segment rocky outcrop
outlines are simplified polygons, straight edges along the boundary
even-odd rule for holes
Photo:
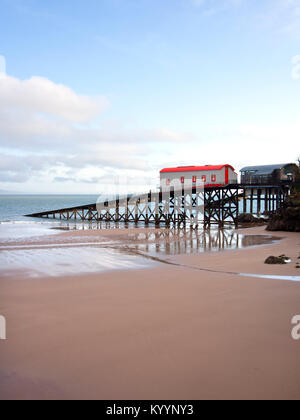
[[[238,223],[243,224],[261,224],[266,223],[266,220],[264,218],[260,218],[256,217],[251,214],[245,213],[243,213],[238,216]]]
[[[282,208],[278,210],[275,214],[270,217],[269,222],[267,228],[268,231],[279,231],[300,232],[300,192],[295,190],[292,194],[286,201],[282,207]]]

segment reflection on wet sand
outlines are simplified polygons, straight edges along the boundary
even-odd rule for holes
[[[98,235],[77,235],[71,233],[63,236],[49,237],[46,242],[41,236],[40,240],[21,242],[13,244],[5,243],[0,244],[0,274],[17,270],[25,270],[34,272],[36,276],[73,274],[102,272],[109,270],[132,269],[144,267],[159,263],[170,263],[163,257],[184,254],[193,254],[212,251],[218,251],[230,249],[237,249],[274,243],[278,238],[266,235],[251,236],[241,234],[234,230],[195,230],[187,229],[158,229],[121,231],[112,235],[100,231]],[[73,230],[77,229],[73,226]]]
[[[128,239],[133,241],[136,245],[130,247],[137,250],[153,254],[154,253],[169,255],[192,254],[201,252],[218,251],[229,249],[238,249],[275,243],[279,238],[268,235],[244,235],[239,233],[234,230],[221,230],[161,230],[156,232],[132,233],[128,235]]]

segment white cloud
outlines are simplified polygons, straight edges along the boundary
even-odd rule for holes
[[[108,123],[98,126],[95,121],[107,103],[105,98],[94,98],[78,94],[68,87],[56,84],[44,78],[36,77],[23,81],[13,77],[4,75],[0,80],[0,182],[5,185],[12,183],[22,183],[32,180],[42,183],[60,182],[91,183],[113,173],[123,174],[127,171],[134,171],[143,173],[152,171],[147,159],[158,144],[161,148],[164,144],[185,142],[189,140],[188,135],[163,128],[145,129],[128,128],[126,124]]]
[[[70,121],[78,123],[84,123],[89,121],[95,117],[108,106],[108,101],[103,97],[95,98],[91,98],[87,96],[77,94],[71,89],[61,84],[56,84],[49,80],[41,77],[33,77],[28,80],[23,81],[10,76],[0,77],[0,111],[12,109],[16,110],[21,109],[23,110],[51,115]]]
[[[253,0],[186,0],[191,4],[203,11],[203,16],[212,16],[217,14],[235,9],[240,6],[245,5],[247,6],[247,16],[248,20],[256,24],[259,24],[264,27],[276,29],[278,31],[295,36],[300,37],[300,0],[266,0],[258,2],[254,2]]]
[[[244,0],[248,5],[247,13],[251,14],[254,22],[264,29],[271,29],[277,33],[289,35],[298,38],[300,37],[300,0],[266,0],[256,3],[255,8],[251,8],[253,1],[251,0]]]
[[[36,77],[26,82],[10,77],[5,77],[0,84],[0,189],[11,189],[10,184],[16,184],[13,189],[29,189],[32,184],[36,186],[35,192],[65,192],[86,192],[90,183],[89,192],[101,187],[103,183],[109,184],[110,179],[129,174],[135,178],[151,174],[158,177],[158,169],[164,166],[217,163],[230,163],[239,168],[248,164],[272,163],[276,160],[290,161],[296,158],[298,151],[300,124],[278,123],[270,125],[245,125],[238,127],[235,121],[224,128],[220,125],[199,127],[198,134],[178,132],[164,127],[139,129],[115,122],[97,126],[93,120],[101,110],[101,106],[92,98],[78,95],[70,89],[40,78],[42,89],[37,89]],[[87,124],[77,125],[83,116]],[[246,154],[242,152],[246,147],[250,151]],[[285,147],[285,141],[289,141],[289,146]],[[153,170],[152,161],[157,167]],[[78,117],[80,108],[82,115]]]
[[[284,22],[282,26],[282,30],[287,33],[298,38],[300,37],[300,1],[298,0],[289,0],[287,6],[282,8],[283,9],[283,13],[282,14],[279,10],[277,22],[281,21],[280,20]],[[285,6],[287,5],[282,5]]]

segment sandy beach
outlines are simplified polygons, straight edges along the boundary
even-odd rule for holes
[[[300,282],[275,279],[276,276],[300,277],[300,269],[296,268],[300,252],[300,236],[296,233],[276,233],[277,242],[249,248],[177,255],[173,253],[143,258],[139,255],[149,231],[136,230],[122,230],[61,232],[38,241],[1,243],[1,249],[51,246],[56,249],[58,244],[78,244],[79,250],[86,247],[82,242],[92,243],[101,240],[102,246],[112,247],[112,242],[125,243],[127,251],[134,253],[134,245],[143,244],[135,250],[146,265],[118,269],[68,275],[31,276],[29,270],[0,271],[0,312],[7,319],[7,341],[0,341],[0,399],[262,399],[300,399],[300,342],[291,339],[292,318],[300,312]],[[293,263],[281,266],[268,266],[263,263],[268,256],[288,255]],[[262,226],[239,232],[254,237],[268,234]],[[155,247],[160,239],[149,237],[146,242]],[[268,279],[250,276],[249,274],[275,276]],[[173,240],[163,237],[164,244]]]

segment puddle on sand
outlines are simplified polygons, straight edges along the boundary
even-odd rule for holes
[[[94,273],[115,270],[129,270],[144,268],[154,263],[140,256],[121,253],[118,250],[98,247],[85,246],[83,247],[71,247],[40,249],[20,249],[0,251],[0,261],[1,273],[8,274],[21,270],[32,277],[52,277],[56,276]]]
[[[128,235],[128,245],[131,249],[151,255],[159,254],[163,256],[185,255],[194,254],[205,252],[241,249],[258,246],[273,244],[282,238],[269,235],[247,235],[241,234],[233,230],[216,230],[197,231],[189,230],[166,230],[142,233],[132,233]],[[134,243],[130,245],[130,241]]]
[[[40,238],[39,239],[49,235],[54,236],[64,232],[79,231],[95,231],[116,230],[121,227],[125,229],[125,226],[120,226],[116,224],[82,223],[70,222],[47,219],[42,220],[44,221],[20,221],[0,222],[0,242],[4,243],[30,241]],[[128,227],[133,228],[137,226],[133,225]]]
[[[195,254],[210,251],[218,251],[228,249],[238,249],[275,243],[279,238],[268,235],[253,236],[240,234],[233,230],[217,230],[197,231],[186,229],[162,229],[152,230],[144,232],[131,232],[126,235],[109,240],[101,236],[94,238],[95,242],[91,242],[91,237],[86,236],[78,238],[78,242],[70,242],[70,238],[52,238],[48,244],[40,243],[31,244],[27,242],[20,245],[3,245],[0,249],[0,273],[7,273],[19,270],[37,277],[71,275],[100,272],[114,270],[135,269],[148,267],[161,263],[169,264],[169,260],[164,261],[164,257],[182,254]]]

